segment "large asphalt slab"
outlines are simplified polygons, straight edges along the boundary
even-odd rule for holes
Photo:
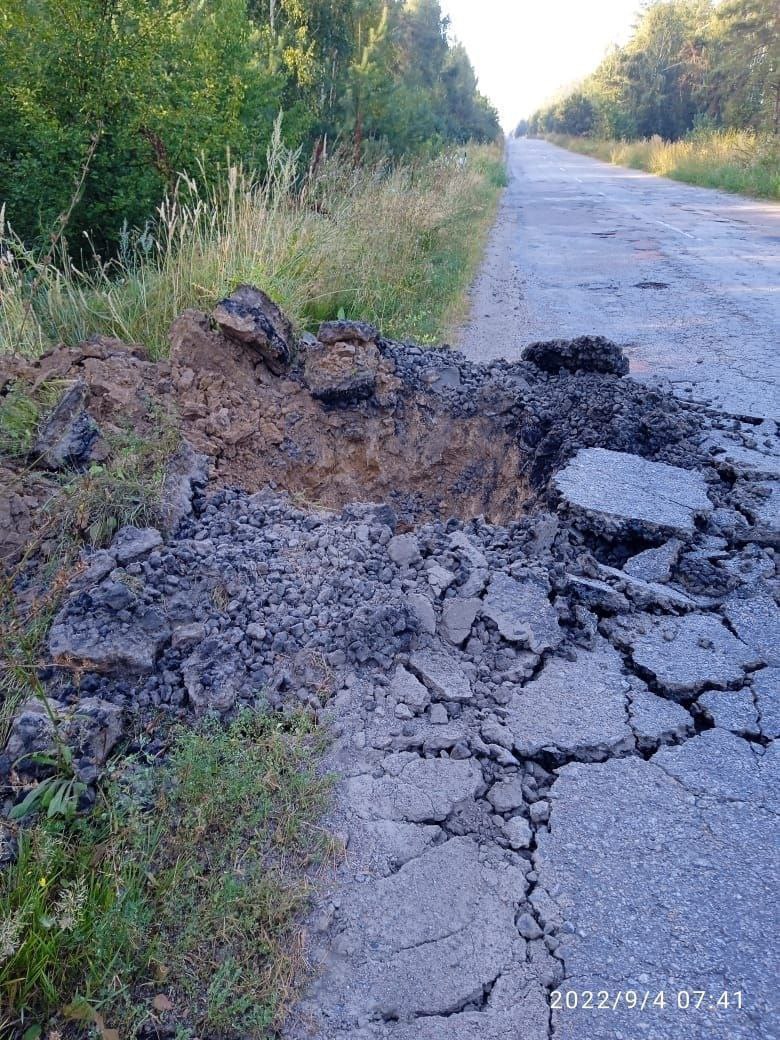
[[[512,140],[507,148],[510,180],[482,270],[473,290],[471,317],[456,343],[470,359],[517,358],[525,343],[599,333],[623,345],[631,360],[632,375],[642,380],[666,379],[683,398],[711,402],[720,410],[747,417],[777,417],[780,413],[780,205],[698,188],[576,155],[541,140]]]

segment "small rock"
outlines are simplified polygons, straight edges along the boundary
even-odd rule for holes
[[[294,339],[292,326],[276,304],[262,291],[250,285],[241,285],[232,294],[217,305],[214,312],[214,319],[228,338],[256,349],[272,372],[280,375],[290,363],[293,351]]]
[[[678,539],[670,539],[661,546],[643,551],[632,557],[625,564],[623,569],[628,575],[646,582],[665,582],[670,579],[673,566],[677,563],[682,547],[682,542]]]
[[[557,613],[550,602],[547,591],[540,583],[533,580],[519,582],[502,573],[493,574],[482,608],[482,614],[495,622],[501,635],[509,641],[523,643],[535,654],[557,647],[563,637]]]
[[[123,526],[117,533],[111,545],[111,551],[121,566],[140,558],[162,544],[163,540],[159,531],[154,528],[138,528],[131,525]]]
[[[540,800],[531,804],[529,812],[532,823],[537,824],[545,822],[549,819],[549,814],[550,810],[549,803],[545,800]]]
[[[411,657],[409,667],[417,675],[433,694],[442,700],[460,702],[471,701],[472,691],[469,680],[461,668],[456,658],[442,651],[426,651],[416,651]]]
[[[527,912],[524,912],[517,917],[517,928],[521,936],[527,940],[532,941],[541,938],[543,934],[542,930],[531,914]]]
[[[436,620],[433,605],[428,597],[420,593],[412,593],[407,598],[407,602],[410,608],[418,620],[421,631],[434,636],[436,630]]]
[[[522,778],[519,774],[494,784],[487,794],[488,799],[498,813],[507,813],[523,805],[525,801],[522,788]]]
[[[324,322],[320,324],[317,335],[317,339],[321,344],[332,345],[339,343],[375,343],[379,337],[379,332],[375,326],[366,322],[338,319]]]
[[[449,721],[449,717],[446,709],[444,705],[440,703],[435,703],[431,705],[429,712],[429,717],[431,724],[439,726],[446,725]]]
[[[410,709],[410,714],[402,717],[410,717],[414,714],[421,714],[430,703],[430,694],[423,684],[403,666],[398,665],[388,691]]]
[[[469,635],[475,619],[481,607],[481,601],[476,598],[455,598],[446,601],[443,608],[440,628],[442,636],[449,642],[455,645],[459,645],[464,642]]]
[[[515,816],[502,824],[502,829],[507,838],[511,847],[516,850],[525,849],[530,847],[532,839],[532,831],[528,822],[523,816]]]
[[[400,567],[404,567],[409,566],[419,561],[421,557],[418,543],[415,537],[410,534],[403,534],[393,536],[388,543],[387,550],[390,559]]]
[[[57,470],[86,464],[92,456],[92,450],[99,435],[98,427],[85,409],[87,390],[85,383],[77,380],[63,395],[40,429],[31,451],[31,455],[38,465],[44,468]]]

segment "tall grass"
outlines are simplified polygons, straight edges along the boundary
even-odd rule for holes
[[[780,199],[780,140],[776,137],[758,135],[749,131],[720,131],[697,132],[680,141],[668,142],[657,136],[644,140],[628,141],[608,140],[557,134],[548,135],[551,141],[570,150],[593,156],[606,161],[693,184],[769,199]]]
[[[146,345],[154,357],[166,354],[169,323],[187,306],[208,308],[240,282],[259,284],[304,328],[340,313],[376,322],[386,334],[433,342],[454,322],[493,217],[504,174],[500,150],[483,146],[417,163],[355,166],[337,155],[301,179],[296,155],[283,148],[277,136],[268,155],[270,174],[261,183],[239,166],[229,163],[220,171],[180,177],[175,191],[161,205],[154,221],[142,230],[123,234],[120,255],[107,263],[95,256],[81,269],[63,252],[54,262],[41,262],[0,222],[0,351],[36,355],[58,342],[73,344],[97,332]]]

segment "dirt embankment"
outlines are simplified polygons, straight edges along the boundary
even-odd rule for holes
[[[105,459],[112,434],[131,431],[141,439],[158,437],[161,417],[177,425],[186,443],[209,458],[214,483],[254,491],[268,485],[324,507],[340,507],[351,501],[382,501],[392,504],[404,524],[432,518],[480,516],[500,523],[522,515],[525,503],[544,489],[549,475],[579,448],[595,445],[685,463],[695,421],[674,399],[626,381],[614,346],[593,337],[532,351],[527,362],[474,365],[453,352],[384,341],[376,329],[360,323],[327,323],[319,335],[298,343],[275,309],[277,346],[271,359],[258,315],[265,321],[270,300],[250,297],[220,324],[196,310],[186,312],[172,325],[170,360],[151,362],[142,347],[98,337],[73,349],[60,348],[37,361],[6,364],[1,381],[4,396],[20,385],[35,393],[42,385],[84,383],[86,410],[101,434],[87,455],[91,462]],[[24,466],[24,479],[8,468],[5,473],[3,558],[19,552],[35,525],[34,514],[52,489],[46,473]],[[230,326],[237,309],[248,329]]]

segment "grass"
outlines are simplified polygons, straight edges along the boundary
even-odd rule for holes
[[[748,131],[697,132],[682,141],[668,142],[658,137],[635,141],[606,140],[557,134],[547,135],[552,142],[570,150],[585,154],[619,165],[642,170],[688,183],[767,199],[780,199],[780,141],[777,137],[761,136]]]
[[[316,756],[323,739],[309,716],[244,715],[226,728],[209,721],[196,730],[178,732],[164,766],[129,769],[112,780],[95,814],[68,822],[41,820],[19,834],[19,858],[0,875],[0,1034],[34,1037],[76,1020],[93,1027],[106,1040],[134,1035],[145,1021],[174,1022],[177,1037],[270,1038],[304,977],[300,940],[300,920],[310,895],[309,872],[334,850],[316,822],[324,807],[329,782],[316,774]]]
[[[269,155],[270,176],[261,184],[233,165],[211,176],[182,177],[174,193],[161,206],[154,222],[141,232],[125,234],[120,257],[108,263],[95,257],[88,270],[78,270],[65,255],[46,265],[0,225],[0,347],[33,356],[61,341],[71,345],[96,332],[144,344],[155,358],[167,354],[170,322],[187,306],[209,309],[238,284],[246,281],[264,288],[302,328],[341,314],[377,323],[386,335],[432,342],[441,340],[459,315],[505,180],[502,154],[496,146],[475,146],[427,161],[357,166],[336,155],[301,180],[295,155],[286,152],[277,139]]]

